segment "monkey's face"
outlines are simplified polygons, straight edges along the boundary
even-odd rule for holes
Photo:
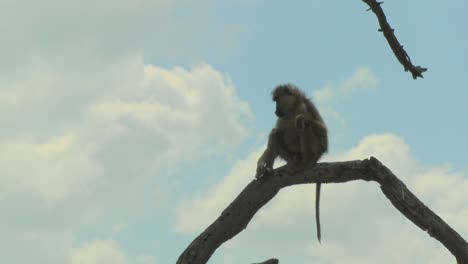
[[[272,99],[276,102],[276,109],[275,113],[278,118],[286,117],[289,114],[293,112],[296,104],[296,97],[291,94],[285,93],[279,95]]]

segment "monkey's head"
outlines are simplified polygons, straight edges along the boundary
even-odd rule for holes
[[[280,85],[275,88],[272,92],[272,98],[276,103],[276,109],[275,113],[278,118],[282,118],[294,113],[296,109],[300,102],[300,99],[304,96],[298,88],[293,85],[289,84]]]

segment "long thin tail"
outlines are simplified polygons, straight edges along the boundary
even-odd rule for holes
[[[315,211],[316,221],[317,237],[320,244],[321,244],[321,234],[320,215],[320,199],[321,183],[317,183],[316,186],[316,194],[315,205],[316,213]]]

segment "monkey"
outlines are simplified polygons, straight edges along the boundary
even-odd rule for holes
[[[286,167],[291,174],[295,173],[310,166],[315,164],[324,153],[328,151],[328,141],[327,128],[319,112],[311,100],[297,87],[291,84],[277,85],[272,92],[272,98],[276,105],[275,113],[277,117],[276,125],[270,132],[266,149],[257,162],[257,170],[255,178],[259,179],[269,174],[273,169],[273,165],[276,158],[279,157],[287,162]],[[317,236],[319,243],[321,243],[321,232],[319,212],[321,183],[316,183],[316,199],[315,203]]]

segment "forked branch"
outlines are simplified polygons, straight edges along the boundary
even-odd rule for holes
[[[380,27],[379,31],[383,32],[383,33],[393,52],[397,58],[400,63],[404,66],[405,71],[410,71],[414,79],[418,77],[423,78],[422,72],[428,71],[427,69],[420,66],[414,66],[411,61],[410,57],[399,42],[394,33],[394,29],[390,26],[387,20],[384,12],[380,5],[384,2],[381,2],[374,0],[361,0],[370,6],[369,7],[368,11],[371,10],[375,13],[378,19]]]
[[[392,172],[372,156],[370,159],[342,162],[316,164],[314,167],[294,175],[288,175],[283,167],[276,169],[264,179],[251,181],[237,197],[206,230],[201,233],[185,250],[178,259],[177,264],[205,264],[219,246],[245,229],[257,211],[274,197],[280,189],[291,185],[313,183],[341,183],[355,180],[374,181],[378,182],[384,194],[398,210],[421,229],[440,242],[455,256],[458,264],[468,264],[468,244],[462,237],[414,195],[407,188]]]

